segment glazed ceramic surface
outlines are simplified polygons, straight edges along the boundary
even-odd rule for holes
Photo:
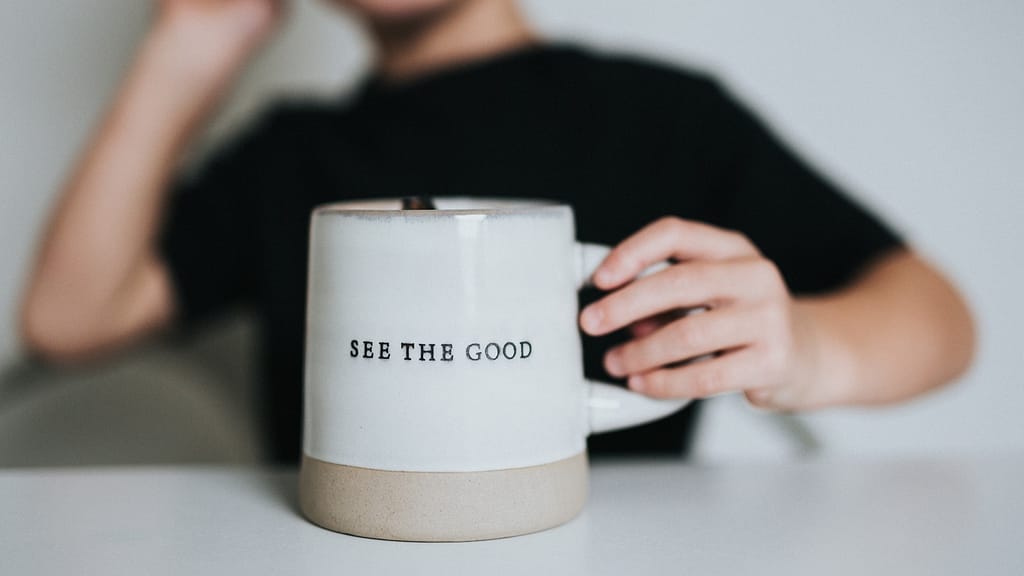
[[[567,206],[533,201],[438,199],[438,211],[402,211],[398,200],[345,203],[321,207],[314,212],[311,228],[306,362],[304,452],[322,462],[379,470],[411,472],[474,472],[526,467],[569,459],[585,451],[585,437],[592,432],[631,425],[668,414],[686,403],[650,400],[617,387],[585,382],[582,370],[581,342],[577,326],[577,291],[609,249],[575,242],[573,211]]]

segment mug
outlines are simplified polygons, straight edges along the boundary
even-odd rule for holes
[[[300,475],[300,502],[303,513],[313,522],[331,530],[373,538],[420,541],[460,541],[496,538],[538,531],[566,522],[582,510],[587,494],[586,438],[589,434],[626,427],[663,417],[681,408],[686,400],[655,400],[609,384],[587,381],[583,375],[577,292],[608,253],[609,247],[575,242],[573,209],[566,205],[536,200],[437,198],[437,210],[400,210],[400,200],[353,201],[320,206],[312,212],[306,338],[303,454]]]

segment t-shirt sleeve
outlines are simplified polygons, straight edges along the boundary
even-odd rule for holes
[[[271,159],[272,138],[268,119],[264,118],[251,126],[219,149],[197,170],[179,177],[168,199],[159,247],[170,274],[179,323],[187,325],[210,318],[234,306],[251,304],[257,291],[256,274],[264,234],[260,225],[261,198],[260,173]]]
[[[721,210],[721,225],[745,233],[765,256],[775,262],[793,293],[822,293],[841,287],[878,257],[903,245],[903,240],[884,222],[821,175],[785,145],[752,113],[717,85],[712,85],[705,137],[710,144],[708,158],[712,173],[712,187]]]

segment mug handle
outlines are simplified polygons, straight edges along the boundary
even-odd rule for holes
[[[602,382],[586,380],[589,390],[588,398],[589,430],[591,434],[619,429],[637,425],[661,418],[677,411],[689,403],[690,399],[657,400],[631,391],[625,388]],[[591,284],[592,274],[612,249],[604,245],[576,242],[578,270],[577,279],[577,290]],[[662,262],[653,265],[643,271],[640,277],[652,274],[668,267],[668,262]]]

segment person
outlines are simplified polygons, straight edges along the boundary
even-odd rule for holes
[[[575,205],[580,239],[616,245],[592,278],[602,292],[589,299],[578,320],[586,338],[588,375],[615,377],[651,397],[703,397],[741,391],[754,406],[785,411],[900,402],[948,382],[966,369],[972,355],[974,334],[968,308],[951,284],[888,227],[797,157],[751,112],[706,74],[539,40],[512,0],[338,0],[365,20],[377,47],[377,67],[354,96],[332,102],[289,102],[275,107],[189,178],[174,175],[183,150],[249,59],[276,27],[286,6],[276,0],[164,0],[110,110],[65,189],[48,228],[22,308],[22,335],[32,351],[57,362],[97,356],[167,326],[195,326],[236,304],[250,307],[262,322],[263,393],[269,412],[268,438],[276,460],[294,462],[299,454],[308,221],[314,205],[346,198],[421,195],[545,197]],[[695,407],[653,424],[592,439],[593,451],[685,453]],[[673,264],[661,272],[633,281],[647,265],[669,258]],[[677,311],[698,306],[710,311],[685,317]],[[685,364],[712,352],[714,359]]]

